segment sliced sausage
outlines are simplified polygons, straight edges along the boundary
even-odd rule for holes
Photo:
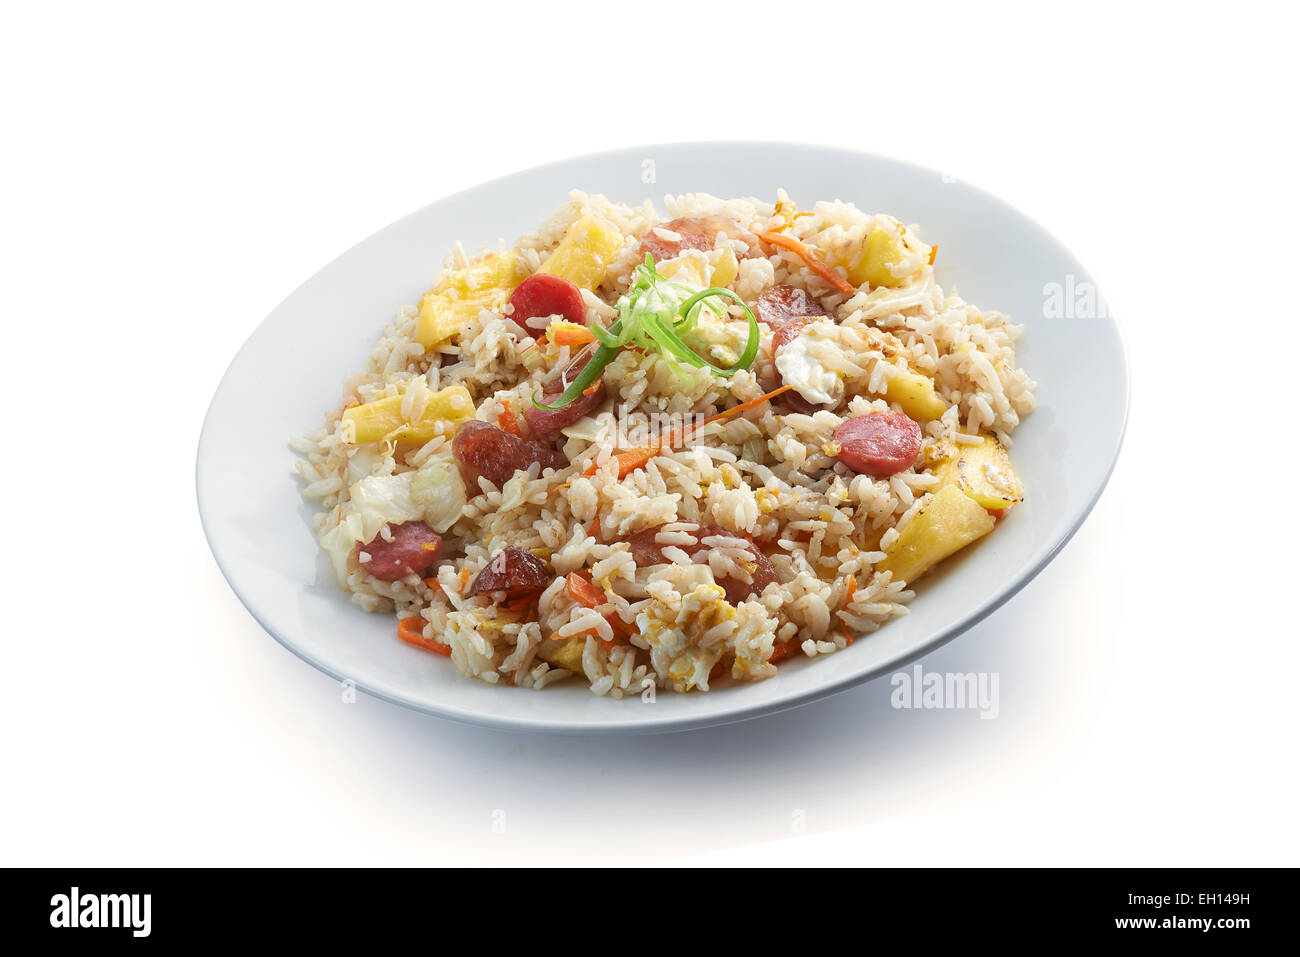
[[[657,262],[677,257],[687,250],[709,251],[714,248],[719,234],[724,232],[729,239],[738,239],[753,247],[758,239],[736,221],[718,217],[679,218],[652,228],[641,240],[637,259],[643,262],[646,252],[651,253]],[[664,239],[654,232],[655,227],[677,234],[680,239],[674,240]]]
[[[750,541],[748,548],[756,564],[751,576],[753,582],[745,582],[741,579],[727,576],[716,582],[725,590],[727,601],[733,605],[761,593],[768,584],[778,581],[771,559]],[[665,526],[658,525],[632,535],[629,540],[634,561],[638,566],[659,564],[667,561],[662,552],[663,546],[656,541],[656,536]],[[701,540],[713,536],[724,536],[738,538],[747,538],[741,534],[714,524],[700,522],[698,530],[684,533],[693,539],[693,544],[680,546],[688,555],[699,549]]]
[[[363,553],[369,557],[361,563],[364,570],[376,578],[387,581],[399,580],[411,574],[424,576],[434,567],[442,552],[442,538],[422,521],[411,521],[400,524],[389,524],[387,528],[391,534],[391,540],[386,540],[381,533],[365,545],[358,544],[357,551],[359,556]]]
[[[756,318],[777,330],[789,320],[801,317],[823,317],[829,314],[816,299],[804,290],[790,285],[777,285],[765,290],[758,298],[755,305]]]
[[[501,601],[536,597],[553,582],[554,577],[547,563],[527,550],[509,545],[497,553],[476,577],[465,594],[468,598],[481,593],[491,593],[494,599]]]
[[[534,338],[538,338],[545,330],[528,326],[527,320],[537,317],[557,315],[568,321],[580,324],[585,323],[586,309],[581,292],[575,284],[561,277],[543,273],[536,273],[524,280],[511,294],[509,302],[513,309],[511,317],[524,332]]]
[[[838,458],[855,471],[881,479],[905,470],[914,464],[921,448],[923,436],[920,426],[905,414],[889,411],[871,413],[846,419],[834,431],[834,440],[839,446]]]
[[[567,463],[561,454],[541,443],[522,439],[488,423],[478,420],[471,420],[460,424],[453,437],[452,450],[462,476],[472,494],[477,494],[479,476],[485,477],[500,489],[518,470],[526,470],[535,462],[542,468],[563,468]]]
[[[543,437],[551,437],[580,420],[602,404],[606,397],[607,391],[603,378],[597,380],[595,392],[581,396],[562,408],[554,410],[538,408],[530,403],[525,409],[523,415],[533,433]],[[584,349],[561,374],[543,387],[543,402],[551,404],[581,372],[594,355],[595,349],[594,344]]]

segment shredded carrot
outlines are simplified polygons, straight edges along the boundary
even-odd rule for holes
[[[426,585],[435,592],[441,594],[445,594],[437,578],[435,577],[424,578],[423,580]]]
[[[469,569],[463,565],[460,574],[460,594],[464,594],[469,583],[470,575]]]
[[[595,537],[599,531],[600,527],[600,519],[598,515],[590,524],[587,529],[587,534],[590,536]]]
[[[839,625],[846,641],[846,645],[851,645],[854,640],[847,624],[840,618]]]
[[[703,426],[717,422],[725,421],[766,402],[794,387],[792,384],[786,384],[753,400],[749,400],[706,419]]]
[[[501,602],[499,608],[507,614],[521,616],[524,621],[535,621],[539,619],[538,598],[538,593],[530,592]]]
[[[612,639],[603,639],[599,638],[598,631],[594,626],[569,636],[570,638],[585,637],[590,636],[597,637],[601,645],[607,650],[611,649],[615,646],[616,641]]]
[[[591,609],[607,603],[609,600],[603,590],[576,574],[570,573],[567,577],[567,587],[569,595],[576,601]]]
[[[595,341],[595,337],[587,328],[574,325],[555,325],[547,331],[548,338],[558,346],[568,346],[572,348],[578,348]]]
[[[803,243],[781,233],[764,231],[755,233],[760,239],[793,252],[800,257],[811,270],[845,295],[852,295],[857,292],[856,288],[819,258]]]
[[[938,247],[939,246],[935,245],[931,247],[928,264],[932,266],[936,259]]]
[[[567,589],[570,596],[576,601],[588,608],[595,608],[608,603],[609,600],[604,591],[587,580],[581,573],[575,572],[567,575]],[[627,637],[635,631],[634,626],[621,618],[615,611],[604,616],[616,637]],[[580,635],[597,634],[595,627],[576,634]],[[613,644],[608,639],[602,639],[608,645]]]
[[[642,467],[661,450],[661,443],[657,439],[647,445],[618,454],[613,457],[618,463],[618,478],[623,478],[637,469]],[[593,459],[584,470],[584,475],[589,476],[599,471],[600,465]]]
[[[421,617],[410,617],[399,620],[397,632],[399,639],[418,648],[449,658],[451,654],[450,646],[442,642],[424,636],[423,631],[427,621]]]
[[[643,467],[666,447],[670,449],[682,445],[694,430],[682,429],[669,435],[667,439],[657,438],[643,446],[618,454],[613,457],[618,464],[618,476],[621,480],[634,471]],[[759,397],[740,404],[708,418],[703,422],[701,426],[725,421],[766,402],[792,388],[790,383]],[[596,473],[600,467],[593,459],[584,470],[584,475],[589,476]]]
[[[791,201],[790,203],[778,203],[776,209],[775,214],[784,221],[778,226],[770,227],[770,231],[780,233],[791,227],[798,218],[813,215],[812,211],[796,211],[792,213],[788,210],[797,209]]]
[[[498,416],[498,423],[500,428],[504,431],[513,435],[517,436],[521,435],[516,417],[512,410],[510,399],[506,398],[502,400],[502,410]]]
[[[800,649],[801,643],[797,637],[786,642],[774,646],[773,652],[769,659],[772,664],[776,664],[792,656]]]

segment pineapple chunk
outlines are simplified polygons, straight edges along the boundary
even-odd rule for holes
[[[605,220],[585,214],[571,226],[557,247],[539,268],[539,272],[555,275],[568,280],[579,287],[594,290],[603,282],[607,269],[622,246],[624,237],[615,226]]]
[[[984,436],[980,444],[958,446],[933,470],[944,485],[954,485],[985,509],[1000,511],[1023,500],[1023,487],[1016,476],[1005,448],[992,436]]]
[[[477,263],[444,275],[425,295],[439,295],[448,294],[459,297],[469,296],[494,287],[513,288],[515,273],[515,258],[513,253],[490,253]]]
[[[498,310],[504,306],[508,294],[515,286],[515,257],[511,254],[492,253],[477,264],[458,271],[444,278],[421,298],[415,338],[426,350],[451,337],[483,308]]]
[[[660,264],[656,264],[656,270],[665,278],[678,282],[686,283],[698,288],[706,287],[701,268],[701,262],[694,256],[684,256],[667,260]]]
[[[947,409],[947,403],[936,393],[932,379],[920,373],[906,372],[891,377],[886,385],[885,396],[890,402],[897,402],[908,416],[919,422],[923,422],[940,418]]]
[[[887,286],[892,287],[903,283],[903,278],[895,277],[889,267],[901,261],[907,254],[900,238],[881,228],[876,228],[868,236],[852,260],[846,264],[849,281],[858,287],[867,282],[873,287]]]
[[[415,338],[426,350],[448,339],[459,331],[464,325],[477,316],[480,309],[499,307],[504,302],[495,302],[485,297],[476,296],[461,300],[453,300],[443,295],[428,295],[421,301]]]
[[[724,247],[717,255],[717,262],[711,265],[707,259],[696,251],[657,263],[656,270],[665,278],[689,284],[700,289],[709,288],[724,288],[730,285],[738,275],[738,263],[734,252],[728,247]],[[710,276],[706,282],[706,275]]]
[[[427,441],[447,429],[438,427],[444,423],[456,424],[473,417],[475,410],[473,399],[464,385],[453,385],[432,394],[421,417],[413,422],[404,419],[401,412],[402,396],[384,397],[346,410],[343,414],[344,420],[354,425],[353,441],[357,444],[382,441]]]
[[[580,675],[583,673],[582,660],[585,648],[586,640],[585,636],[577,636],[566,639],[558,639],[558,643],[552,649],[539,651],[539,656],[553,666],[565,669]]]
[[[877,571],[892,571],[894,580],[913,582],[935,565],[993,529],[995,522],[984,508],[954,485],[944,485],[931,499],[901,530],[898,536],[886,550],[886,557],[877,566]]]
[[[728,246],[724,246],[714,267],[714,271],[709,284],[713,288],[726,288],[737,278],[739,267],[734,251]]]

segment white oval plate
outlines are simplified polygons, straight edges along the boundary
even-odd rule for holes
[[[431,204],[362,241],[305,282],[263,322],[236,356],[216,392],[203,427],[197,459],[197,492],[205,531],[222,572],[252,616],[283,645],[321,670],[380,698],[436,715],[505,729],[584,734],[639,733],[686,729],[739,720],[804,704],[894,669],[968,629],[1012,596],[1049,562],[1086,518],[1113,468],[1126,424],[1129,376],[1119,327],[1087,294],[1098,288],[1084,267],[1042,227],[997,198],[938,173],[888,158],[843,150],[781,143],[699,143],[641,147],[570,159],[487,183]],[[785,664],[775,678],[701,694],[659,693],[653,703],[594,697],[582,682],[563,683],[540,692],[484,684],[461,677],[451,663],[398,642],[393,617],[363,613],[340,591],[312,533],[287,440],[314,427],[338,396],[342,377],[360,368],[382,327],[402,305],[416,302],[456,239],[470,249],[529,231],[550,215],[574,187],[630,203],[686,192],[771,198],[783,186],[798,203],[837,198],[920,225],[922,238],[939,245],[938,281],[983,308],[1001,310],[1026,327],[1017,358],[1038,384],[1039,407],[1016,432],[1012,458],[1028,497],[993,534],[922,581],[909,614],[834,656]],[[1065,319],[1048,301],[1057,289],[1065,299]]]

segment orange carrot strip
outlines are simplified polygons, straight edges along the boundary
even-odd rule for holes
[[[800,649],[801,643],[797,637],[786,642],[774,646],[773,652],[769,659],[771,663],[776,664],[795,654]]]
[[[642,467],[661,450],[661,443],[657,439],[648,445],[617,454],[613,457],[618,463],[618,478],[623,478],[637,469]],[[600,466],[593,460],[584,471],[584,475],[588,476],[593,475],[598,471]]]
[[[812,271],[845,295],[852,295],[857,292],[856,288],[815,255],[805,244],[781,233],[760,231],[755,234],[760,238],[772,244],[786,249],[798,255]]]
[[[607,603],[609,599],[602,590],[573,572],[567,576],[567,587],[569,595],[576,601],[591,609]]]
[[[427,651],[449,658],[451,654],[450,646],[437,640],[424,637],[423,632],[426,621],[421,617],[412,617],[399,620],[397,632],[400,639],[409,644]]]
[[[614,460],[618,462],[618,477],[622,479],[635,470],[643,467],[665,447],[672,448],[682,445],[694,430],[682,429],[670,435],[667,441],[656,439],[643,446],[615,455]],[[706,425],[727,420],[766,402],[792,388],[790,383],[759,397],[740,404],[708,418],[701,425]],[[600,468],[594,460],[584,470],[584,475],[589,476],[594,475]]]
[[[538,598],[537,593],[526,593],[514,598],[501,602],[498,608],[508,614],[522,616],[524,621],[535,621],[539,619]]]
[[[611,649],[615,646],[616,642],[610,639],[599,639],[597,628],[593,627],[568,636],[571,638],[585,637],[590,636],[597,637],[601,645],[607,650]]]
[[[936,259],[938,246],[935,245],[931,247],[928,264],[932,266]]]
[[[786,384],[774,390],[755,399],[747,401],[708,418],[702,424],[706,425],[727,420],[766,402],[794,387],[792,384]]]
[[[498,416],[498,424],[501,429],[506,432],[516,436],[521,436],[517,420],[512,410],[510,399],[506,398],[502,400],[502,410]]]
[[[589,608],[595,608],[608,603],[609,599],[603,591],[590,582],[579,573],[574,572],[567,575],[567,587],[569,595],[576,601]],[[626,637],[635,632],[634,624],[624,621],[615,611],[604,616],[616,637]],[[596,633],[594,628],[577,633],[583,635]]]
[[[572,348],[582,347],[596,340],[594,335],[586,327],[570,326],[562,326],[548,330],[548,336],[552,342],[558,346],[568,346]]]
[[[636,632],[636,626],[634,622],[625,622],[617,612],[612,612],[605,616],[613,631],[617,637],[628,637]]]

